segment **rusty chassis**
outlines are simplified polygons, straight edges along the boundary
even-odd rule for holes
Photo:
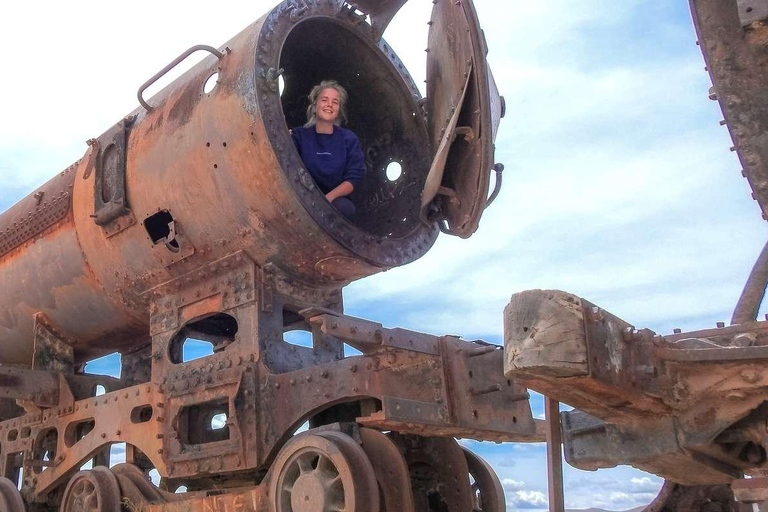
[[[503,353],[501,347],[447,336],[433,336],[347,316],[339,312],[340,293],[298,284],[273,267],[261,268],[240,251],[149,291],[152,344],[124,360],[122,380],[61,371],[63,355],[55,347],[53,330],[40,328],[34,346],[41,362],[36,369],[0,368],[0,394],[24,403],[27,415],[0,422],[1,474],[9,479],[23,467],[23,495],[28,502],[47,503],[84,463],[93,458],[104,461],[112,444],[126,443],[126,460],[144,470],[157,469],[167,490],[186,485],[190,490],[203,489],[214,480],[219,495],[229,486],[242,489],[233,494],[211,497],[205,492],[186,496],[205,511],[205,503],[256,503],[264,491],[263,483],[272,463],[297,429],[308,420],[310,429],[333,423],[359,437],[359,429],[398,432],[398,436],[455,437],[494,441],[541,441],[542,435],[531,415],[527,389],[502,375]],[[177,360],[182,343],[190,337],[217,340],[212,356],[187,362]],[[298,328],[311,332],[313,348],[291,345],[283,340],[284,331]],[[227,424],[218,430],[211,427],[211,418],[223,413]],[[344,358],[344,344],[362,354]],[[105,386],[106,394],[92,396],[97,384]],[[142,375],[150,377],[146,382],[136,382]]]

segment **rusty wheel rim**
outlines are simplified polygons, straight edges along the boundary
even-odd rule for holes
[[[60,510],[64,512],[120,512],[120,492],[118,483],[116,478],[109,469],[102,467],[96,467],[91,470],[78,472],[72,478],[65,489]]]
[[[504,490],[495,472],[486,461],[466,448],[462,446],[470,474],[474,480],[472,487],[472,492],[475,504],[475,510],[482,512],[506,512],[506,504]]]
[[[367,455],[373,467],[380,491],[383,512],[416,512],[408,467],[404,457],[393,441],[380,431],[367,428],[360,428],[360,436],[363,449]]]
[[[4,477],[0,477],[0,511],[17,512],[25,512],[25,507],[22,496],[14,483],[9,479]]]
[[[371,490],[360,471],[358,458],[343,441],[318,435],[304,434],[293,439],[281,451],[273,467],[273,475],[270,486],[270,492],[275,512],[378,512],[378,506],[373,508],[369,502],[374,498],[378,504],[378,488]],[[365,455],[360,447],[355,444],[365,460]]]

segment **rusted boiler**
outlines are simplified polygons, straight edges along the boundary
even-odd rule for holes
[[[32,353],[32,318],[39,312],[71,338],[77,360],[137,345],[137,339],[147,336],[149,292],[159,284],[240,250],[261,267],[273,264],[297,281],[332,291],[362,277],[415,260],[429,250],[440,229],[467,237],[475,230],[486,201],[493,158],[493,143],[502,105],[486,63],[483,38],[475,18],[441,7],[434,21],[429,64],[430,90],[425,101],[393,50],[379,37],[403,1],[357,3],[360,10],[339,2],[290,2],[257,21],[219,49],[201,46],[189,50],[213,54],[151,99],[139,92],[140,107],[95,140],[83,158],[0,216],[0,362],[28,364]],[[355,193],[360,213],[354,225],[343,218],[322,198],[293,148],[287,129],[305,122],[306,97],[312,85],[333,76],[350,89],[349,127],[357,133],[365,150],[367,175]],[[392,161],[402,165],[402,175],[391,181],[384,171]],[[460,24],[463,38],[446,39]]]
[[[435,0],[429,31],[428,96],[422,99],[406,69],[380,35],[404,1],[287,0],[221,47],[194,46],[138,89],[139,108],[90,143],[85,156],[0,217],[0,511],[65,511],[167,510],[352,511],[504,510],[504,494],[490,466],[458,445],[454,437],[502,441],[540,439],[524,387],[504,377],[501,348],[485,343],[395,329],[343,315],[341,288],[349,282],[415,260],[428,251],[440,231],[466,237],[474,232],[488,200],[490,174],[495,168],[499,187],[501,166],[495,165],[493,140],[504,107],[485,61],[487,50],[472,1]],[[350,127],[360,136],[368,172],[356,191],[358,219],[351,224],[330,206],[305,170],[287,130],[302,123],[310,86],[332,76],[350,90]],[[212,54],[150,99],[143,91],[182,60],[198,50]],[[120,379],[81,374],[84,361],[115,350],[123,355]],[[190,362],[183,355],[189,340],[208,341],[213,354]],[[311,347],[291,345],[284,335],[297,330],[311,333]],[[126,463],[109,469],[111,446],[125,443]],[[402,166],[401,176],[387,178],[386,168],[394,161]],[[157,488],[146,476],[154,467],[163,479]],[[345,358],[345,346],[360,353]],[[310,431],[293,435],[306,422]],[[96,467],[79,471],[88,460]]]

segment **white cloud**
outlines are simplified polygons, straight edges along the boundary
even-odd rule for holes
[[[525,482],[519,481],[509,478],[505,478],[501,480],[502,486],[506,492],[514,492],[523,489],[525,486]]]
[[[548,500],[546,494],[540,491],[530,490],[517,490],[507,496],[508,504],[507,502],[508,508],[517,509],[537,509],[546,508],[548,505]]]
[[[632,493],[658,493],[663,483],[657,479],[652,480],[651,478],[646,476],[647,477],[634,477],[630,479]]]

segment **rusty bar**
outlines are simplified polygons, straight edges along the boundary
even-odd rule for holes
[[[562,466],[561,424],[559,410],[559,401],[545,397],[545,416],[547,423],[547,463],[549,508],[550,512],[564,512],[563,465]]]
[[[137,93],[137,98],[140,104],[148,111],[150,111],[154,108],[145,101],[143,97],[143,92],[165,74],[184,60],[193,53],[197,51],[207,51],[216,56],[219,60],[223,58],[224,54],[212,46],[206,45],[195,45],[185,51],[176,58],[143,84],[139,89]]]

